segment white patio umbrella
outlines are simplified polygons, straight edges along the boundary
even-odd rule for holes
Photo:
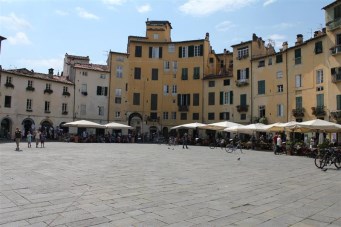
[[[62,125],[64,127],[70,127],[87,128],[104,128],[106,127],[102,125],[91,121],[83,120],[77,120],[79,121],[69,122]]]
[[[265,132],[266,130],[267,129],[265,124],[259,123],[255,123],[257,124],[251,124],[244,126],[237,130],[241,133],[252,134],[255,132]]]
[[[301,131],[315,131],[334,132],[341,132],[341,125],[331,122],[323,120],[317,119],[312,120],[298,123],[294,126],[287,127],[296,131],[300,130]]]
[[[267,131],[275,132],[279,132],[287,130],[292,131],[299,122],[293,121],[289,121],[291,122],[283,123],[276,123],[269,125],[265,126],[267,127]]]
[[[179,129],[184,128],[191,129],[195,129],[199,127],[205,126],[206,124],[196,122],[192,123],[184,124],[176,126],[175,126],[169,129]]]
[[[116,129],[133,129],[133,127],[128,125],[123,124],[115,122],[110,122],[110,123],[103,125],[107,128]]]
[[[241,126],[241,124],[236,123],[228,121],[221,121],[223,122],[218,122],[209,124],[204,126],[198,127],[202,129],[221,130],[225,130],[223,129],[228,128],[234,126]]]
[[[236,125],[238,126],[234,126],[227,128],[226,128],[222,131],[230,132],[239,133],[242,128],[246,126],[243,125]]]

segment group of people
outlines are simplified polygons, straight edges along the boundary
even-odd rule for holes
[[[45,143],[46,137],[46,136],[45,132],[41,132],[40,130],[35,130],[33,135],[29,130],[27,133],[26,140],[27,138],[28,148],[31,148],[32,141],[35,140],[36,146],[37,149],[38,147],[40,142],[40,147],[43,148]],[[18,151],[20,150],[19,145],[22,138],[22,134],[21,130],[18,129],[20,128],[16,128],[15,134],[16,150]]]

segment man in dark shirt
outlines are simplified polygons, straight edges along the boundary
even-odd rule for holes
[[[20,132],[19,128],[16,128],[15,135],[16,149],[16,151],[19,151],[19,145],[22,135],[21,130]]]

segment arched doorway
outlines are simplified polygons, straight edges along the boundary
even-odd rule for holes
[[[141,134],[142,132],[142,123],[143,125],[142,119],[143,119],[141,114],[140,114],[136,112],[129,114],[128,123],[128,125],[134,127],[135,129],[136,134]]]
[[[166,138],[170,137],[169,136],[168,129],[168,127],[163,127],[162,131],[162,135]]]
[[[69,127],[64,127],[63,125],[67,122],[62,122],[61,124],[60,122],[59,129],[59,133],[63,133],[62,134],[70,132],[69,131]]]
[[[41,132],[44,132],[46,134],[46,138],[50,139],[53,138],[54,138],[54,132],[53,123],[48,119],[46,119],[41,122]]]
[[[0,136],[2,138],[6,138],[10,139],[11,138],[11,134],[12,122],[9,118],[5,118],[1,120]]]
[[[35,125],[33,120],[31,118],[27,118],[23,120],[22,123],[22,133],[25,138],[29,130],[33,135],[34,128],[35,130]]]
[[[150,141],[154,141],[154,137],[155,139],[158,138],[158,131],[156,126],[150,126],[149,130],[150,140]]]

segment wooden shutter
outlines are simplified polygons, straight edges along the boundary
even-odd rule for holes
[[[181,104],[181,94],[178,94],[177,97],[177,102],[178,106],[181,106],[182,102]]]
[[[194,46],[192,45],[188,47],[188,57],[193,57],[194,55]]]
[[[249,68],[246,68],[246,79],[249,79]]]
[[[203,44],[201,44],[200,47],[200,56],[203,56]]]
[[[108,92],[108,87],[105,87],[104,90],[104,96],[107,96]]]
[[[101,93],[101,87],[99,86],[97,86],[97,95],[100,95]]]
[[[223,102],[224,92],[220,92],[220,105],[223,105]]]
[[[187,103],[185,104],[188,106],[190,106],[190,94],[186,94]]]
[[[230,91],[230,104],[233,104],[233,91]]]
[[[178,57],[181,58],[182,58],[182,46],[179,47],[179,52]]]
[[[237,80],[240,80],[240,70],[237,70]]]
[[[162,47],[159,47],[159,58],[162,58]]]
[[[152,58],[152,55],[153,47],[149,47],[149,58]]]

